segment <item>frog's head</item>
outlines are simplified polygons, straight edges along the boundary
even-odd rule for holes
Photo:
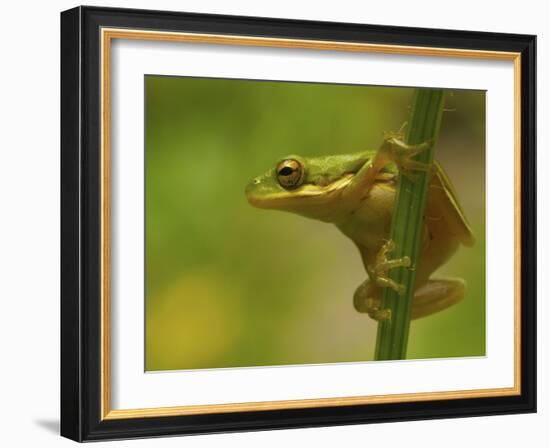
[[[307,158],[295,155],[285,157],[266,173],[253,179],[247,186],[245,192],[250,205],[260,208],[281,210],[295,213],[308,217],[325,221],[334,221],[337,214],[341,211],[342,205],[338,199],[357,171],[369,159],[365,153],[351,155],[342,155]]]

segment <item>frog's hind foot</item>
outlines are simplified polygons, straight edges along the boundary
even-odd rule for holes
[[[382,309],[380,298],[380,288],[390,288],[395,291],[400,295],[404,294],[405,290],[404,285],[398,283],[391,279],[388,274],[390,269],[401,267],[409,267],[411,263],[410,258],[406,256],[395,259],[390,259],[389,255],[395,248],[395,244],[391,239],[383,244],[376,256],[374,263],[367,266],[369,278],[358,287],[354,295],[354,307],[358,312],[367,314],[374,320],[381,321],[391,319],[391,309]]]
[[[356,289],[354,296],[354,306],[357,312],[368,314],[373,320],[380,321],[391,319],[391,310],[387,309],[381,309],[380,300],[377,296],[377,288],[368,279]]]
[[[387,256],[395,249],[395,244],[393,240],[390,240],[383,244],[376,257],[374,265],[369,265],[367,268],[370,278],[380,287],[387,287],[392,289],[401,295],[406,291],[404,285],[398,283],[388,277],[388,270],[399,267],[409,267],[411,263],[409,257],[407,256],[395,259],[391,259]]]

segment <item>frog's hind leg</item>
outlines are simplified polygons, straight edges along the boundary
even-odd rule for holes
[[[416,290],[412,307],[411,318],[414,319],[422,318],[446,309],[463,299],[465,293],[466,285],[462,279],[432,279]]]
[[[446,309],[458,302],[464,297],[466,286],[464,281],[460,279],[436,279],[430,280],[416,291],[412,305],[411,318],[414,319],[422,318]],[[373,319],[379,321],[391,318],[389,310],[381,309],[380,292],[380,288],[373,282],[366,280],[357,289],[354,295],[354,307],[358,312],[367,314]]]

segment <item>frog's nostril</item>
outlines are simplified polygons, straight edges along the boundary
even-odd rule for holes
[[[255,178],[253,181],[254,184],[256,185],[260,183],[260,182],[259,178]]]

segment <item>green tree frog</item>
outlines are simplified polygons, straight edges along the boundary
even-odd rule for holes
[[[389,310],[380,309],[381,288],[390,287],[401,293],[403,287],[390,279],[388,273],[392,268],[410,265],[409,258],[391,259],[390,254],[395,249],[393,241],[388,241],[394,205],[398,174],[413,175],[415,170],[429,171],[430,180],[425,214],[422,247],[416,269],[415,292],[412,307],[412,319],[424,317],[445,309],[461,300],[465,293],[465,282],[460,279],[430,279],[431,274],[452,257],[460,245],[469,246],[474,245],[474,237],[450,180],[437,160],[429,167],[411,158],[430,146],[430,141],[415,146],[405,144],[400,133],[386,133],[382,144],[378,150],[347,154],[307,158],[296,155],[286,156],[264,174],[253,179],[246,187],[245,194],[250,204],[259,208],[285,211],[336,225],[359,249],[368,277],[357,289],[354,295],[354,305],[357,311],[365,313],[377,321],[390,318]]]

